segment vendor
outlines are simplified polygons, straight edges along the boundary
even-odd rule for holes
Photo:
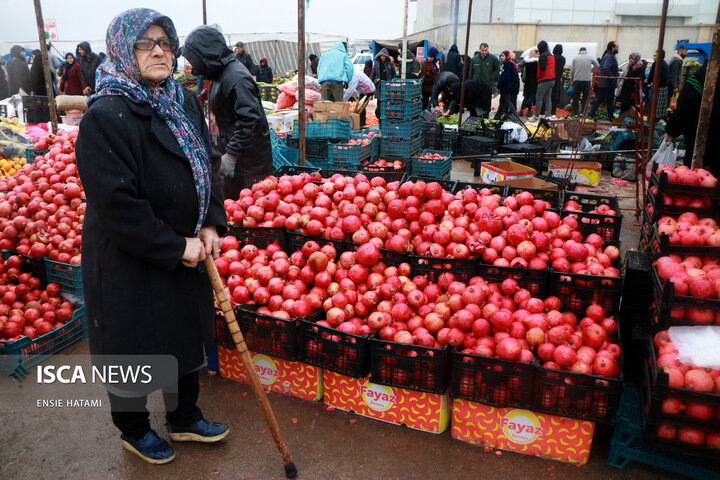
[[[344,93],[343,101],[346,102],[352,99],[356,99],[359,106],[366,98],[369,100],[375,92],[375,86],[370,78],[362,72],[355,69],[353,77]],[[366,118],[366,108],[365,108],[359,113],[360,121],[360,126],[364,126]]]
[[[229,434],[227,425],[206,421],[197,403],[199,392],[199,373],[214,342],[214,309],[212,288],[207,274],[197,267],[208,255],[219,256],[220,234],[226,230],[226,218],[216,172],[219,158],[211,156],[210,137],[200,103],[191,91],[183,89],[172,76],[173,55],[178,49],[178,38],[172,20],[151,9],[139,8],[123,12],[111,21],[107,34],[108,59],[98,68],[96,88],[80,126],[76,147],[77,165],[88,203],[82,233],[82,273],[91,355],[116,355],[173,356],[177,361],[177,377],[163,392],[166,403],[174,389],[178,404],[166,413],[168,436],[175,441],[217,442]],[[151,464],[163,464],[175,459],[173,448],[151,428],[146,404],[148,392],[109,393],[112,421],[121,432],[122,446]]]
[[[491,109],[492,93],[492,88],[488,83],[475,80],[466,80],[465,85],[464,109],[469,110],[471,115],[480,117],[487,118]],[[450,87],[451,97],[444,115],[449,115],[458,113],[461,100],[461,92],[462,82],[456,82]]]
[[[439,97],[442,93],[444,103],[446,103],[447,98],[450,94],[450,87],[455,83],[460,81],[460,78],[454,72],[444,71],[439,74],[435,80],[430,100],[430,107],[433,108],[439,106]]]

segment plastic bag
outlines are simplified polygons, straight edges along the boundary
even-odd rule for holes
[[[295,96],[291,94],[285,92],[281,92],[278,97],[275,108],[279,110],[290,108],[295,104],[296,100]]]
[[[500,128],[503,130],[511,130],[510,136],[511,140],[515,141],[518,143],[523,143],[528,140],[528,135],[526,130],[520,125],[512,122],[504,122]]]
[[[682,363],[702,368],[713,368],[720,369],[720,349],[717,348],[720,343],[720,326],[694,326],[692,327],[671,327],[668,331],[671,340],[678,350],[678,360]]]
[[[672,143],[673,142],[664,140],[650,161],[647,165],[646,176],[649,176],[653,169],[653,164],[662,165],[668,165],[675,168],[677,156]]]

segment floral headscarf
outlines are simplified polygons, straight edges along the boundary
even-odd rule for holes
[[[162,83],[154,87],[144,84],[134,56],[134,45],[139,36],[152,26],[157,25],[164,29],[174,48],[178,48],[179,42],[172,19],[146,7],[126,10],[112,20],[107,30],[106,39],[107,59],[98,67],[96,75],[96,85],[97,93],[89,99],[89,104],[102,96],[124,96],[136,104],[149,104],[160,118],[164,120],[190,163],[198,198],[199,212],[194,235],[197,235],[205,220],[209,206],[211,182],[210,171],[211,158],[209,148],[202,137],[200,128],[183,109],[184,96],[180,84],[171,76]]]

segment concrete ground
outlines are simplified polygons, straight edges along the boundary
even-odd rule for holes
[[[31,389],[17,389],[16,385],[2,383],[0,391],[14,389],[13,395],[0,395],[2,446],[0,450],[0,478],[7,479],[166,479],[257,479],[284,478],[283,467],[250,387],[203,371],[199,404],[207,418],[228,423],[232,432],[223,442],[214,445],[174,444],[178,456],[172,463],[162,466],[149,465],[121,448],[118,430],[111,424],[107,399],[101,393],[102,407],[94,409],[32,409],[36,395]],[[453,439],[448,430],[438,436],[336,410],[328,411],[321,402],[311,402],[269,392],[269,398],[288,446],[302,478],[322,480],[383,478],[440,479],[586,479],[590,480],[680,478],[662,470],[635,463],[621,471],[605,465],[612,428],[597,425],[588,464],[581,467],[549,460],[507,452],[487,452],[483,448]],[[626,212],[622,239],[625,247],[636,245],[638,228],[633,225],[634,217]],[[62,355],[88,353],[87,341],[83,341],[70,347],[50,361],[62,363]],[[473,179],[469,163],[458,160],[453,171],[453,178]],[[152,413],[151,423],[161,436],[167,437],[162,413]],[[161,398],[156,392],[148,402],[156,412],[161,412]],[[632,206],[632,200],[623,200],[624,206]]]

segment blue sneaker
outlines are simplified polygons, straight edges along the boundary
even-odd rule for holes
[[[225,438],[229,434],[229,429],[227,425],[219,422],[208,422],[202,419],[188,427],[181,427],[166,423],[170,439],[174,441],[191,441],[207,443],[217,442]]]
[[[122,443],[123,447],[129,451],[137,455],[149,463],[154,464],[163,464],[168,463],[175,458],[175,452],[166,440],[162,439],[152,430],[140,439],[136,440],[131,439],[125,435],[121,435]]]

